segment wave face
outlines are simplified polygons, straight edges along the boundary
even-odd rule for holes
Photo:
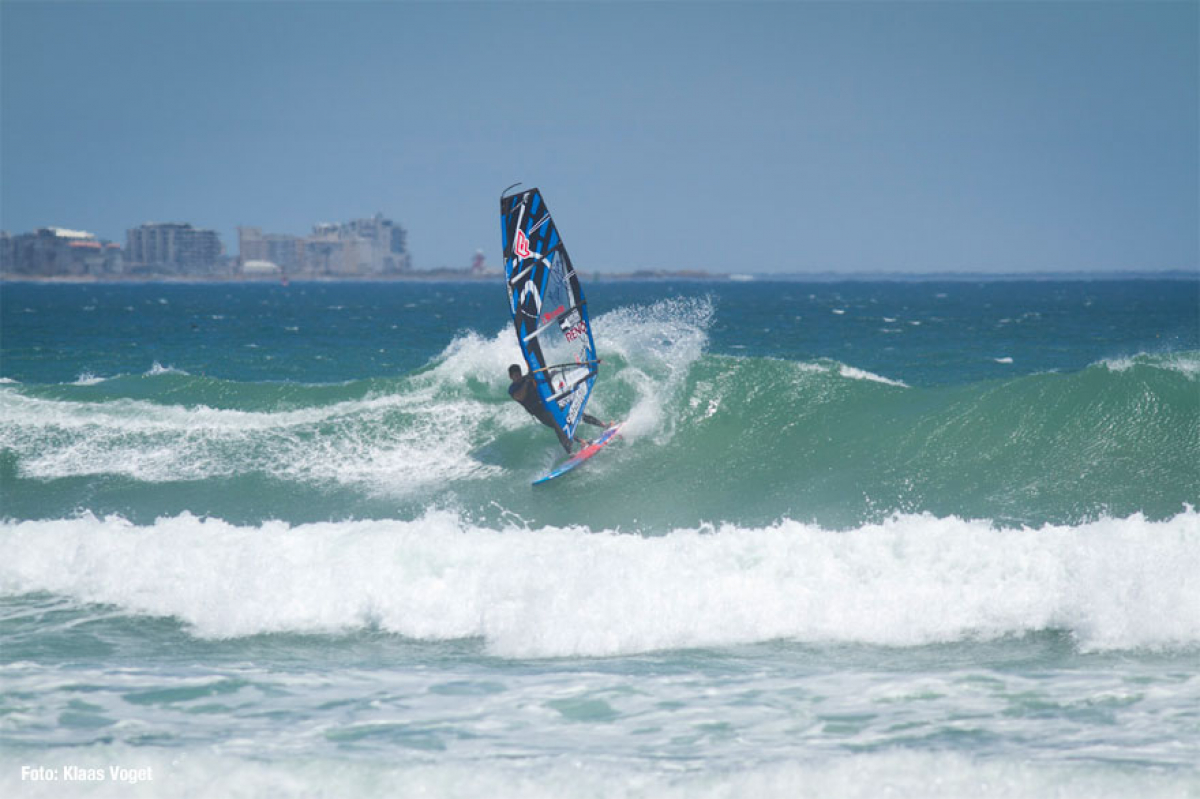
[[[420,518],[429,508],[452,508],[475,520],[497,522],[513,512],[532,526],[577,524],[655,534],[707,522],[757,526],[793,518],[840,530],[905,512],[988,519],[1004,524],[1068,524],[1140,513],[1151,519],[1171,518],[1200,495],[1200,351],[1104,358],[1073,372],[1034,373],[955,385],[913,385],[898,377],[825,357],[805,361],[708,352],[715,302],[697,297],[611,310],[597,319],[605,373],[590,410],[606,419],[625,419],[624,440],[561,486],[530,493],[528,484],[559,456],[552,437],[506,398],[505,365],[519,358],[509,332],[460,334],[422,366],[402,376],[325,384],[220,379],[154,364],[142,374],[88,377],[58,385],[6,383],[0,389],[0,473],[14,485],[5,514],[15,518],[55,518],[82,508],[143,522],[184,509],[241,523],[273,518],[298,523],[345,517]]]

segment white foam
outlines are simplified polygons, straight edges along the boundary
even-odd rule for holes
[[[89,796],[96,797],[188,796],[193,797],[312,797],[316,796],[403,797],[562,799],[621,799],[625,797],[660,797],[667,799],[727,799],[733,797],[804,799],[808,797],[920,797],[924,799],[955,799],[971,796],[1017,799],[1034,796],[1091,799],[1190,796],[1196,791],[1198,778],[1194,771],[1159,771],[1086,762],[1062,763],[1010,758],[978,758],[952,752],[896,751],[750,763],[724,768],[706,768],[704,763],[664,760],[626,761],[586,752],[566,753],[559,757],[469,759],[443,754],[437,759],[421,758],[399,749],[389,758],[228,755],[229,747],[156,748],[147,746],[102,746],[79,749],[31,751],[0,756],[0,789],[8,796],[35,797]],[[61,776],[69,765],[82,769],[143,769],[144,781],[136,784],[114,780],[64,783]],[[55,768],[61,779],[55,782],[22,780],[22,766]]]
[[[1135,362],[1133,358],[1116,358],[1103,360],[1099,363],[1110,371],[1117,372],[1123,372],[1133,367]]]
[[[72,385],[83,386],[87,386],[96,385],[105,381],[107,379],[95,375],[89,371],[83,371],[77,378]]]
[[[1143,353],[1132,356],[1107,359],[1100,361],[1099,365],[1113,372],[1124,372],[1136,366],[1142,366],[1167,370],[1179,373],[1191,380],[1200,380],[1200,353],[1189,352],[1163,355],[1154,355]]]
[[[850,379],[871,381],[897,387],[908,388],[909,386],[902,381],[881,376],[859,368],[843,364],[839,364],[838,373],[842,376]]]
[[[0,524],[0,594],[45,591],[138,613],[180,618],[205,638],[286,631],[331,633],[372,624],[414,639],[483,638],[490,652],[505,657],[602,656],[667,649],[724,646],[779,639],[909,646],[1063,628],[1087,651],[1200,645],[1200,516],[1190,508],[1168,521],[1148,521],[1141,516],[1035,529],[998,529],[985,522],[909,514],[841,533],[787,520],[767,528],[722,527],[680,530],[656,538],[572,528],[481,528],[443,510],[412,521],[362,521],[291,526],[280,521],[245,527],[186,514],[139,527],[117,517],[14,522]]]
[[[997,357],[993,359],[996,363],[1001,364],[1014,364],[1014,359],[1010,356],[1005,356],[1001,357]]]
[[[145,374],[145,376],[155,376],[171,374],[174,375],[182,375],[187,376],[189,373],[183,370],[170,366],[164,366],[155,360],[150,368]]]
[[[159,404],[131,399],[100,403],[68,402],[27,397],[15,392],[0,394],[0,445],[17,452],[21,474],[44,479],[97,474],[117,474],[148,482],[190,480],[257,472],[291,480],[362,484],[390,493],[404,493],[462,476],[490,473],[499,467],[483,466],[469,456],[472,434],[494,411],[484,404],[456,398],[436,399],[438,387],[425,385],[410,392],[287,411],[259,412]]]

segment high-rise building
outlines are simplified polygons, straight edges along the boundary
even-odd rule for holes
[[[191,224],[175,223],[147,223],[127,231],[126,259],[128,271],[135,273],[198,274],[210,274],[218,271],[222,259],[223,249],[216,231],[193,228]]]
[[[243,264],[254,261],[275,263],[284,273],[296,275],[305,274],[316,276],[382,276],[410,271],[411,260],[406,247],[406,230],[377,213],[373,218],[355,220],[342,224],[316,224],[308,237],[296,237],[284,234],[265,234],[257,227],[239,227],[239,261]]]
[[[407,271],[412,267],[406,246],[406,230],[377,213],[373,218],[354,220],[339,226],[338,235],[342,240],[353,242],[359,253],[358,261],[363,274],[386,274]]]
[[[6,232],[0,235],[0,273],[15,276],[53,277],[58,276],[103,276],[120,274],[123,270],[122,254],[119,245],[100,239],[88,232],[55,227],[39,228],[31,233],[11,236]]]
[[[14,239],[7,230],[0,230],[0,274],[6,274],[11,272],[15,265],[15,258]]]
[[[263,234],[259,227],[238,227],[239,247],[239,262],[243,265],[252,261],[270,262],[278,267],[285,274],[295,274],[304,270],[304,238],[283,234]]]

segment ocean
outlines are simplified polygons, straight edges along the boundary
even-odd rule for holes
[[[626,422],[622,437],[574,473],[534,490],[529,483],[562,457],[554,435],[507,398],[506,366],[519,360],[501,280],[489,283],[3,284],[0,300],[0,795],[24,796],[365,797],[1057,797],[1200,796],[1200,281],[1190,279],[811,283],[592,280],[585,285],[602,367],[588,412]]]

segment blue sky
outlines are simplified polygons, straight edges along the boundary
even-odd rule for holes
[[[1194,2],[634,3],[169,2],[45,3],[0,0],[0,227],[18,234],[46,224],[85,229],[124,244],[124,230],[146,221],[181,221],[217,229],[234,255],[237,224],[302,235],[315,223],[383,213],[407,227],[416,267],[466,266],[477,248],[499,263],[498,195],[511,182],[541,186],[576,264],[584,270],[699,269],[736,272],[985,271],[1197,269],[1200,262],[1200,5]]]

